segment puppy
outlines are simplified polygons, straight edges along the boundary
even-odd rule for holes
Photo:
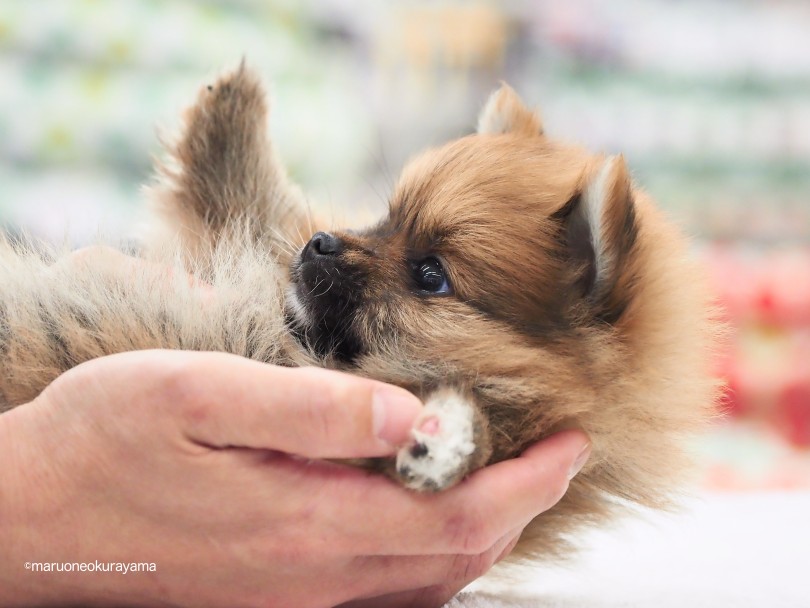
[[[288,180],[267,139],[265,97],[259,80],[243,66],[202,89],[149,194],[160,228],[143,255],[177,267],[171,278],[134,270],[126,278],[97,258],[74,264],[18,244],[0,246],[0,410],[30,401],[57,375],[85,360],[121,351],[150,348],[222,350],[282,366],[319,365],[398,384],[425,399],[425,408],[413,431],[413,441],[393,459],[355,463],[378,468],[410,488],[425,491],[443,490],[483,465],[516,456],[530,444],[563,428],[580,427],[592,438],[592,456],[557,507],[537,518],[524,532],[520,555],[560,556],[568,549],[565,538],[581,524],[603,522],[626,502],[664,507],[689,466],[683,438],[702,426],[715,397],[709,362],[716,331],[700,270],[687,256],[687,242],[632,182],[622,157],[595,155],[545,136],[540,120],[506,85],[493,94],[481,113],[476,133],[424,153],[407,165],[391,196],[389,214],[370,229],[344,230],[311,225],[302,194]],[[215,296],[204,298],[199,284],[212,284]],[[186,272],[200,280],[190,285]]]

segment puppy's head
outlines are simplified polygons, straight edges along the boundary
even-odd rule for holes
[[[563,427],[578,426],[588,432],[594,448],[591,457],[535,540],[549,555],[560,551],[562,534],[577,522],[595,522],[612,510],[616,502],[602,499],[606,494],[652,506],[663,506],[689,463],[681,437],[701,427],[716,394],[708,360],[717,335],[701,273],[686,255],[687,243],[641,191],[633,188],[622,158],[596,155],[546,138],[538,118],[506,86],[492,96],[481,116],[477,133],[421,155],[407,166],[392,196],[388,217],[367,231],[316,233],[293,264],[289,312],[301,341],[326,362],[418,391],[448,382],[469,386],[485,417],[492,443],[492,461],[514,456],[532,442]]]
[[[628,305],[628,291],[621,286],[623,265],[635,242],[635,219],[632,193],[622,158],[593,157],[576,148],[556,143],[544,137],[538,116],[526,109],[511,89],[505,87],[492,96],[481,116],[478,133],[421,155],[406,167],[391,200],[389,215],[373,228],[360,231],[320,232],[313,236],[293,265],[290,311],[302,340],[320,357],[332,357],[338,364],[363,366],[363,360],[383,352],[396,358],[440,363],[457,362],[474,375],[486,367],[478,353],[510,346],[529,348],[557,342],[584,323],[615,323]]]

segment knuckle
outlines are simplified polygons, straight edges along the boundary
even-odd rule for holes
[[[357,429],[362,416],[360,412],[356,411],[356,407],[364,393],[362,387],[358,385],[356,379],[345,377],[337,372],[329,371],[324,375],[325,370],[310,370],[318,373],[318,377],[313,377],[310,383],[312,387],[304,404],[302,412],[309,430],[315,433],[319,437],[334,441],[345,439],[347,435],[352,435]],[[350,439],[358,439],[353,435]]]
[[[568,490],[569,486],[569,481],[567,477],[567,469],[562,463],[546,473],[546,481],[543,485],[538,497],[538,504],[542,507],[543,511],[550,509],[555,505],[564,497]]]
[[[309,544],[297,544],[289,543],[282,547],[274,547],[272,552],[257,550],[257,559],[254,563],[261,563],[266,567],[271,568],[275,564],[282,563],[292,568],[304,568],[310,560],[315,548]]]
[[[335,407],[342,408],[349,407],[358,401],[358,397],[359,389],[353,379],[351,380],[341,377],[334,377],[330,383],[329,400]]]
[[[313,592],[311,588],[303,587],[290,591],[280,592],[276,589],[265,589],[248,597],[244,602],[235,605],[241,608],[264,608],[282,606],[293,606],[297,608],[324,608],[328,606],[336,606],[339,601],[334,601],[335,594],[328,590],[321,589],[317,592]],[[229,598],[223,605],[233,605],[233,600]]]
[[[320,438],[329,440],[334,438],[336,431],[336,424],[330,408],[330,400],[320,391],[314,390],[304,402],[298,415],[301,416],[301,420],[308,433],[311,433]]]
[[[146,381],[155,398],[151,402],[170,409],[178,409],[186,414],[194,415],[207,407],[209,401],[200,389],[199,377],[202,371],[202,367],[195,357],[190,358],[182,357],[172,357],[167,361],[157,362],[142,371],[147,375]]]
[[[453,558],[447,580],[467,582],[474,580],[482,576],[489,570],[492,565],[493,561],[490,556],[491,550],[475,555],[458,555]]]
[[[518,534],[496,555],[493,554],[494,557],[492,565],[500,562],[507,558],[515,549],[520,541],[520,534]]]
[[[446,525],[447,536],[450,540],[451,550],[467,555],[479,554],[484,552],[494,543],[494,537],[490,520],[480,507],[466,505],[462,511],[448,518]]]
[[[238,603],[234,602],[234,608],[258,608],[261,606],[268,604],[268,598],[262,594],[254,593],[243,593]]]
[[[446,584],[421,590],[414,595],[414,600],[410,605],[411,607],[432,606],[444,606],[450,602],[463,587],[458,585]]]

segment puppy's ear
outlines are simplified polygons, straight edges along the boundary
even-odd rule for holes
[[[578,271],[576,286],[589,303],[597,317],[609,323],[615,322],[620,318],[632,295],[632,270],[629,263],[631,254],[636,242],[637,223],[630,178],[622,156],[612,156],[601,162],[587,176],[581,189],[557,214],[563,225],[563,236],[568,254]]]
[[[541,120],[538,114],[528,109],[523,103],[515,91],[506,84],[502,84],[500,88],[491,95],[479,116],[477,132],[481,134],[497,134],[512,133],[529,136],[541,135],[543,131]]]

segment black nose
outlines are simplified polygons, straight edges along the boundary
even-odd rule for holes
[[[317,232],[311,239],[304,249],[303,256],[306,259],[313,259],[318,256],[330,256],[337,255],[341,251],[342,244],[340,239],[331,234],[323,232]]]

